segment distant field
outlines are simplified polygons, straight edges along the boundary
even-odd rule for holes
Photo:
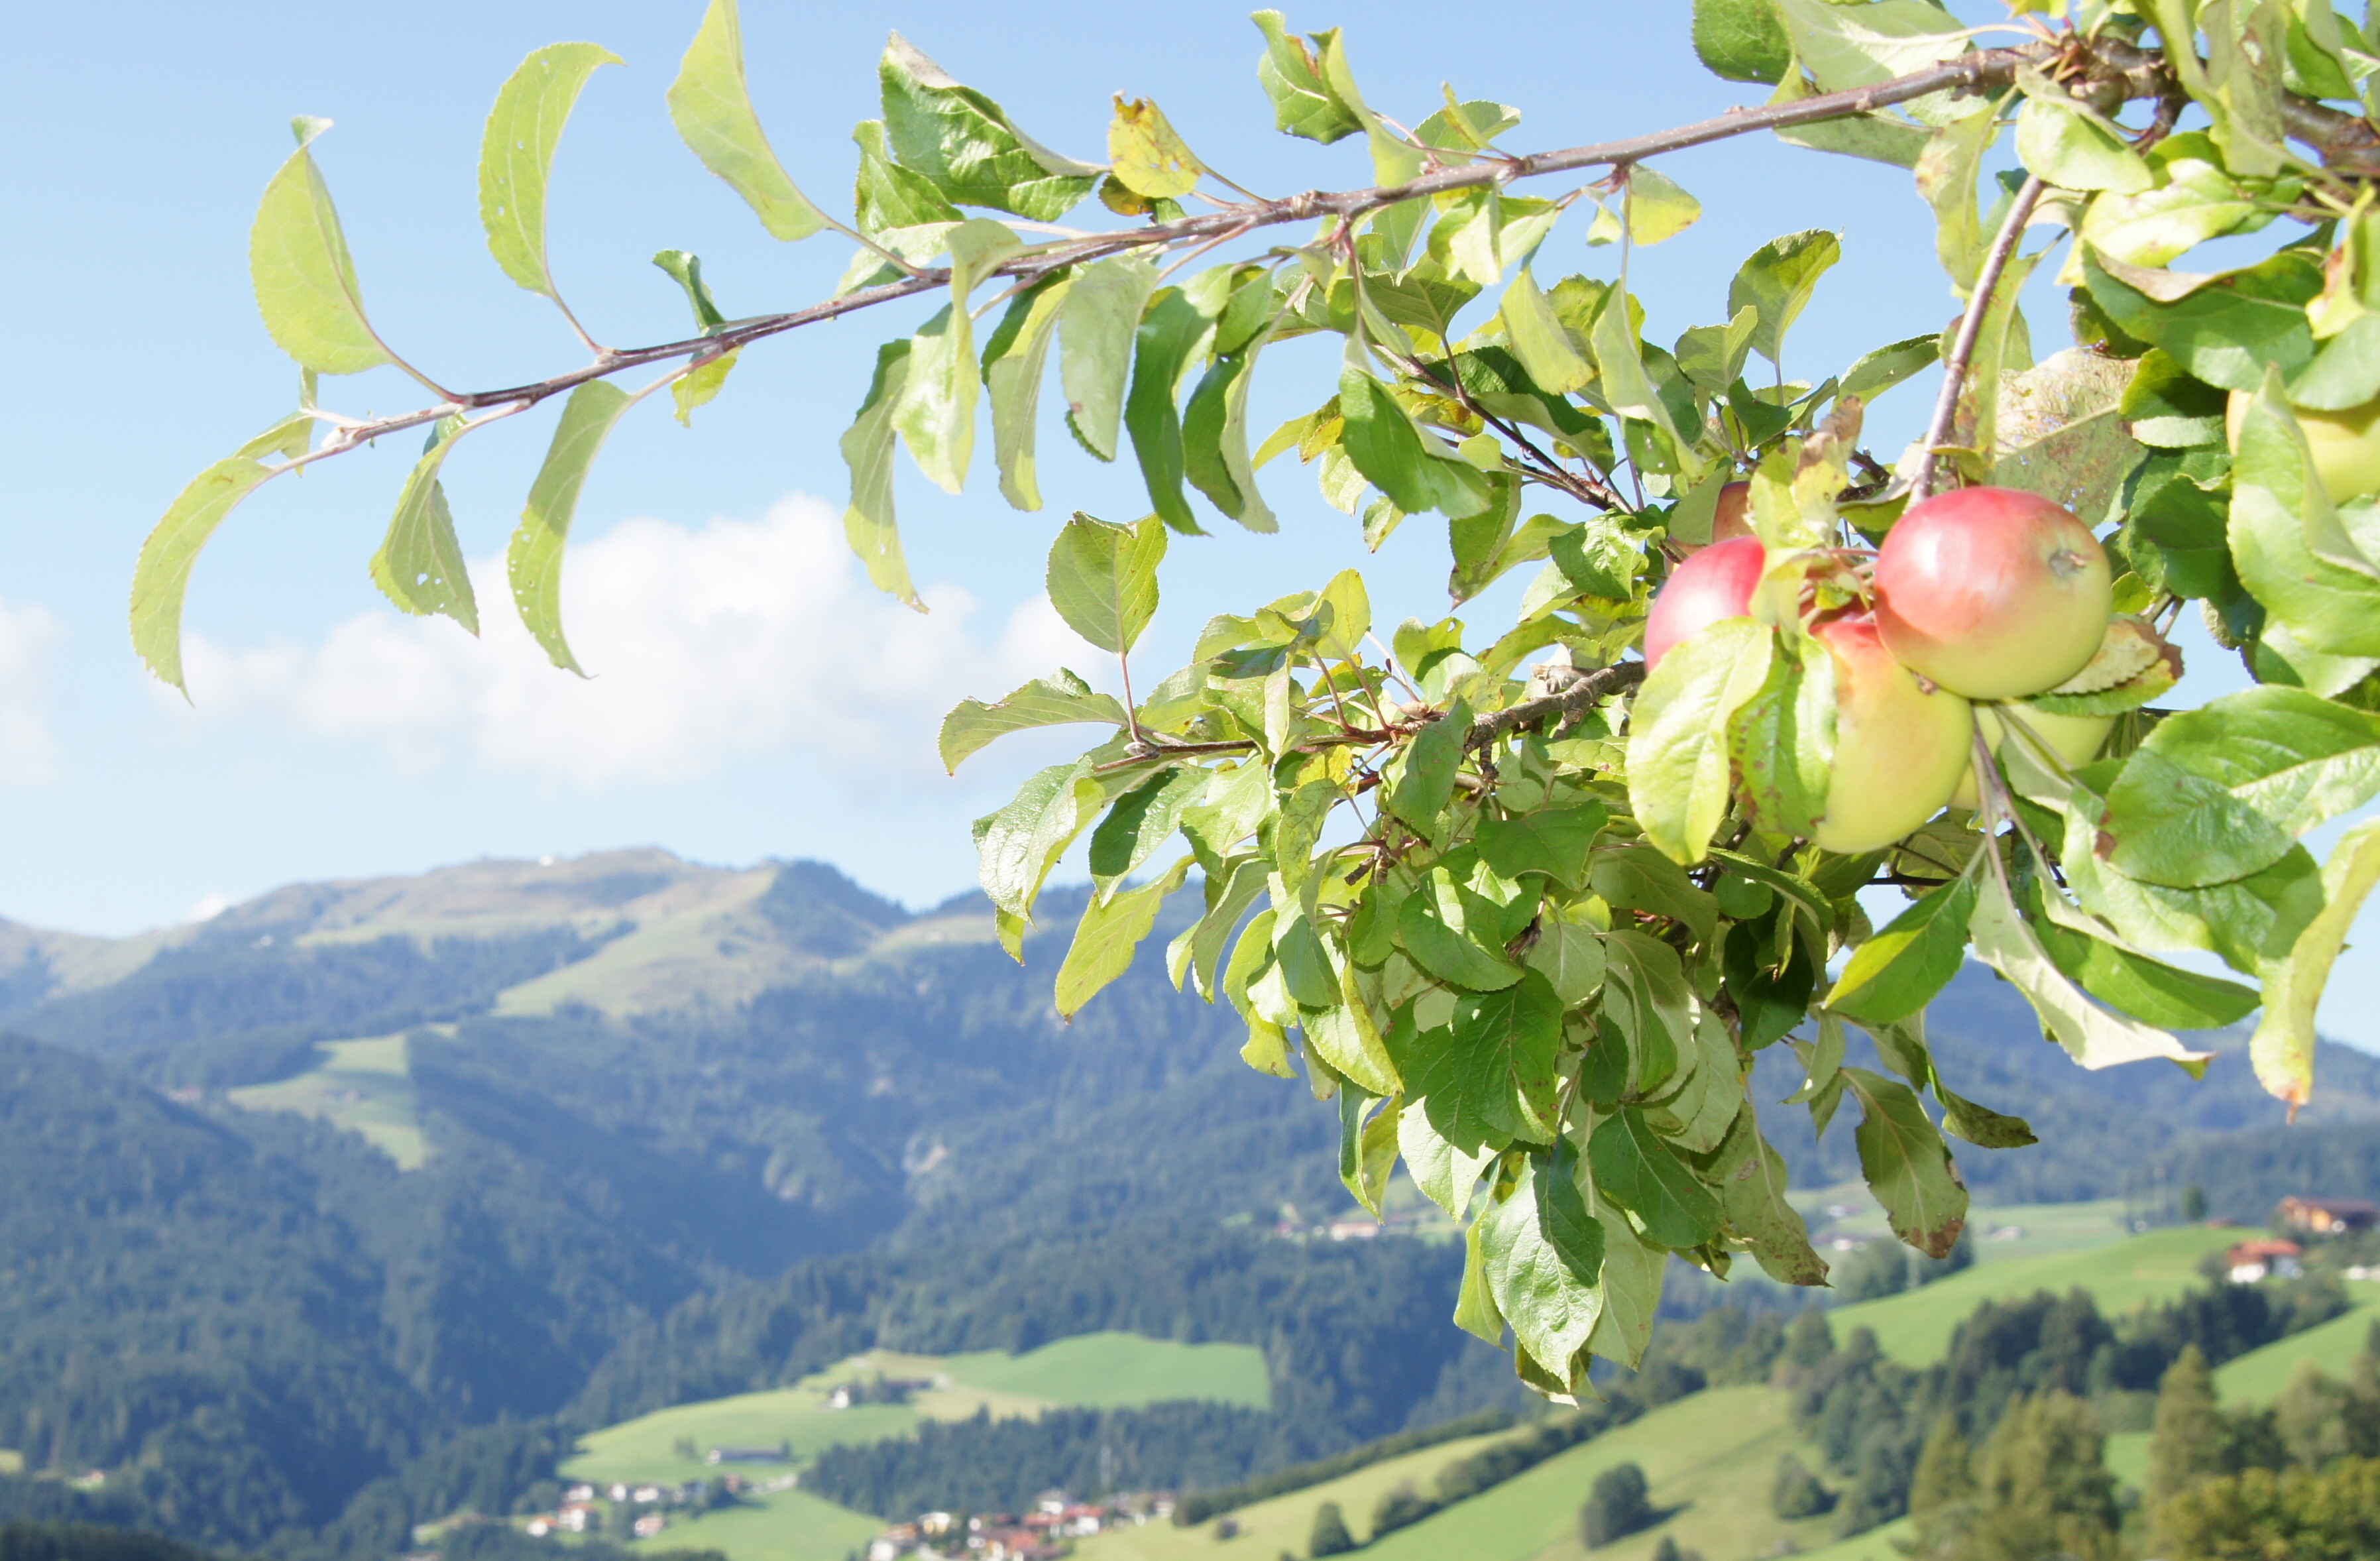
[[[1912,1532],[1912,1520],[1903,1518],[1855,1537],[1797,1555],[1793,1561],[1905,1561],[1895,1542],[1909,1539]],[[1710,1557],[1707,1561],[1719,1561],[1718,1557]]]
[[[950,1357],[943,1367],[955,1384],[1059,1404],[1100,1408],[1138,1406],[1168,1399],[1201,1399],[1269,1409],[1272,1404],[1263,1355],[1250,1346],[1220,1344],[1189,1345],[1107,1331],[1062,1340],[1020,1356],[993,1352]]]
[[[419,1124],[407,1064],[405,1038],[402,1034],[325,1043],[326,1061],[313,1070],[288,1079],[227,1091],[232,1104],[249,1110],[291,1112],[316,1117],[361,1135],[407,1171],[425,1164],[428,1149]]]
[[[903,1434],[925,1419],[958,1420],[986,1409],[998,1418],[1033,1415],[1058,1406],[1125,1407],[1175,1397],[1269,1407],[1263,1355],[1248,1345],[1182,1345],[1114,1332],[1062,1340],[1018,1357],[990,1352],[945,1358],[873,1351],[784,1388],[668,1408],[584,1436],[577,1455],[561,1467],[564,1478],[593,1483],[676,1482],[722,1472],[700,1459],[713,1446],[792,1446],[792,1465],[749,1465],[735,1469],[755,1485],[744,1505],[674,1525],[637,1547],[649,1551],[710,1547],[736,1561],[837,1561],[882,1526],[883,1518],[852,1511],[795,1489],[765,1491],[756,1488],[795,1470],[829,1445],[871,1442]],[[827,1405],[835,1384],[877,1376],[934,1382],[906,1405],[865,1405],[837,1411]],[[696,1458],[682,1457],[681,1444],[691,1444]]]
[[[12,1449],[0,1448],[0,1473],[21,1473],[24,1467],[23,1455]]]
[[[1979,1265],[2105,1247],[2125,1238],[2120,1199],[2080,1202],[1998,1206],[1977,1204],[1970,1212],[1968,1226]],[[1862,1241],[1892,1238],[1883,1211],[1863,1183],[1850,1183],[1793,1192],[1789,1200],[1809,1223],[1814,1238],[1823,1249],[1836,1237]]]
[[[2279,1395],[2301,1363],[2310,1361],[2331,1376],[2344,1378],[2354,1358],[2362,1351],[2373,1324],[2380,1320],[2380,1283],[2350,1283],[2345,1287],[2355,1304],[2351,1311],[2321,1325],[2277,1342],[2223,1365],[2214,1375],[2218,1396],[2226,1402],[2267,1403]]]
[[[1943,1355],[1958,1324],[1983,1300],[2020,1298],[2042,1289],[2059,1294],[2078,1287],[2092,1292],[2104,1314],[2116,1316],[2178,1295],[2202,1282],[2195,1265],[2206,1252],[2224,1249],[2250,1233],[2240,1229],[2188,1226],[2159,1230],[2092,1248],[1981,1264],[1916,1290],[1829,1312],[1839,1343],[1858,1326],[1872,1327],[1885,1354],[1915,1366],[1928,1363]]]

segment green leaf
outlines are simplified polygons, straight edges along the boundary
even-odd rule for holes
[[[1560,1152],[1524,1160],[1510,1197],[1482,1213],[1479,1223],[1487,1278],[1498,1307],[1520,1347],[1555,1377],[1567,1377],[1570,1360],[1585,1345],[1602,1313],[1603,1229],[1591,1214],[1570,1170],[1575,1155]]]
[[[1035,456],[1039,399],[1050,350],[1063,306],[1074,283],[1062,274],[1047,276],[1014,299],[984,348],[982,372],[990,403],[996,454],[1003,496],[1017,509],[1033,512],[1042,507]]]
[[[2380,582],[2355,562],[2362,556],[2348,536],[2317,473],[2302,432],[2273,384],[2262,386],[2241,419],[2228,533],[2231,560],[2248,591],[2309,649],[2347,656],[2380,654]]]
[[[2119,408],[2119,414],[2134,438],[2152,446],[2178,448],[2221,444],[2225,439],[2226,394],[2188,375],[2163,348],[2151,348],[2139,360]]]
[[[1597,1125],[1589,1140],[1588,1155],[1598,1192],[1626,1212],[1638,1230],[1651,1240],[1674,1250],[1700,1246],[1717,1235],[1724,1220],[1719,1204],[1709,1189],[1650,1127],[1641,1107],[1627,1105]]]
[[[1825,812],[1837,746],[1836,661],[1822,644],[1806,634],[1788,634],[1776,640],[1777,653],[1759,689],[1729,717],[1728,734],[1748,800],[1764,827],[1779,833],[1806,835]]]
[[[1350,363],[1341,377],[1341,411],[1345,420],[1344,448],[1357,470],[1407,514],[1437,509],[1454,519],[1475,515],[1489,507],[1490,491],[1486,476],[1466,463],[1436,452],[1411,416],[1376,378]]]
[[[1011,732],[1051,726],[1100,721],[1121,727],[1127,724],[1124,707],[1112,696],[1096,691],[1075,674],[1062,669],[1054,677],[1034,679],[992,704],[968,698],[948,713],[940,729],[939,753],[952,774],[964,760]]]
[[[1068,403],[1068,424],[1079,442],[1101,461],[1114,459],[1136,332],[1158,281],[1155,265],[1144,256],[1119,256],[1098,262],[1082,272],[1062,306],[1059,332],[1062,343],[1062,385]]]
[[[1773,0],[1694,0],[1693,10],[1693,42],[1698,59],[1716,75],[1729,80],[1777,84],[1792,66],[1791,44]]]
[[[1583,388],[1595,378],[1596,370],[1578,350],[1554,310],[1524,267],[1507,287],[1500,308],[1500,319],[1513,350],[1532,382],[1554,395],[1568,395]]]
[[[944,227],[967,219],[926,176],[894,163],[884,127],[880,121],[862,121],[855,127],[853,138],[861,153],[855,182],[855,210],[860,230],[891,248],[897,238],[917,235],[921,244],[937,247]],[[909,255],[903,245],[905,258],[920,262],[932,250]]]
[[[1730,315],[1749,305],[1756,311],[1757,323],[1751,345],[1772,362],[1780,361],[1782,338],[1810,300],[1819,277],[1840,259],[1841,246],[1836,234],[1823,230],[1809,230],[1779,238],[1759,249],[1742,265],[1731,283],[1727,305]]]
[[[1538,940],[1526,953],[1525,963],[1546,978],[1566,1008],[1577,1008],[1602,990],[1608,966],[1602,937],[1590,927],[1564,921],[1548,919],[1542,927]]]
[[[1724,958],[1728,990],[1737,1007],[1743,1047],[1748,1051],[1760,1050],[1784,1038],[1803,1021],[1818,973],[1807,945],[1798,937],[1788,939],[1780,964],[1755,934],[1755,924],[1738,924],[1728,939]]]
[[[309,150],[310,141],[329,127],[329,120],[301,119],[294,122],[299,146],[268,184],[250,234],[249,264],[255,297],[268,332],[279,347],[304,368],[319,373],[349,374],[396,361],[373,331],[365,313],[357,275],[329,190]]]
[[[1458,1326],[1492,1346],[1500,1348],[1506,1332],[1505,1321],[1498,1311],[1488,1278],[1484,1241],[1488,1213],[1486,1210],[1465,1231],[1465,1262],[1453,1320]]]
[[[1994,235],[1977,208],[1977,189],[1984,157],[1996,140],[2001,125],[1997,108],[1987,104],[1930,133],[1912,170],[1919,190],[1934,211],[1937,222],[1936,254],[1960,294],[1971,294]]]
[[[1176,399],[1180,383],[1201,343],[1213,331],[1221,300],[1214,296],[1215,282],[1227,279],[1211,272],[1195,280],[1189,288],[1165,287],[1155,294],[1137,332],[1124,419],[1154,510],[1171,528],[1187,534],[1201,534],[1182,489],[1187,464],[1183,428]]]
[[[1277,530],[1278,521],[1260,495],[1249,450],[1247,403],[1257,357],[1271,337],[1271,321],[1237,352],[1220,355],[1196,388],[1183,413],[1184,466],[1186,478],[1223,513],[1255,532]],[[1270,298],[1272,285],[1269,275],[1253,284]]]
[[[2028,99],[2017,116],[2016,151],[2027,170],[2058,188],[2078,190],[2107,190],[2119,195],[2136,194],[2149,189],[2155,181],[2147,162],[2096,121],[2074,108],[2037,94]]]
[[[1726,728],[1734,713],[1759,691],[1768,673],[1774,637],[1768,629],[1749,618],[1721,620],[1673,647],[1639,690],[1631,720],[1627,767],[1630,802],[1649,840],[1673,860],[1688,865],[1701,860],[1728,811],[1733,774]]]
[[[2133,194],[2105,194],[2089,204],[2080,232],[2086,249],[2127,266],[2162,267],[2206,240],[2262,228],[2275,218],[2279,192],[2267,179],[2242,179],[2227,169],[2212,140],[2203,132],[2186,131],[2167,138],[2146,154],[2154,187]]]
[[[1098,894],[1109,893],[1112,884],[1138,870],[1176,831],[1183,810],[1197,800],[1212,773],[1192,765],[1160,771],[1116,800],[1091,835],[1088,864]]]
[[[1702,207],[1695,198],[1649,164],[1637,164],[1629,167],[1626,202],[1627,221],[1631,239],[1639,246],[1655,245],[1684,230],[1699,218]]]
[[[954,204],[990,207],[1045,223],[1057,220],[1090,194],[1101,169],[1052,152],[1026,136],[993,100],[953,80],[936,64],[895,31],[879,66],[884,120],[892,148],[902,164],[928,177]]]
[[[673,122],[683,140],[708,170],[722,179],[751,206],[768,233],[781,240],[799,241],[834,224],[796,188],[771,148],[752,105],[746,79],[736,0],[713,0],[666,96]]]
[[[1984,873],[1970,925],[1975,955],[1998,971],[2031,1001],[2046,1030],[2082,1067],[2093,1070],[2152,1057],[2165,1057],[2199,1072],[2210,1053],[2191,1052],[2168,1032],[2094,1005],[2049,959],[1996,874]]]
[[[1694,884],[1682,866],[1650,844],[1638,842],[1607,844],[1597,850],[1589,869],[1589,885],[1615,909],[1639,911],[1669,918],[1687,929],[1695,941],[1708,940],[1715,929],[1718,913],[1716,897]]]
[[[1854,952],[1826,1000],[1827,1006],[1865,1024],[1886,1024],[1921,1012],[1963,967],[1969,923],[1979,894],[1972,872],[1929,891]]]
[[[1504,952],[1491,907],[1467,893],[1443,866],[1431,869],[1398,909],[1397,939],[1420,968],[1451,985],[1482,992],[1508,988],[1522,979],[1523,971]]]
[[[197,557],[222,521],[256,487],[275,474],[275,470],[251,458],[237,457],[217,462],[193,479],[180,493],[145,541],[137,562],[131,596],[130,631],[136,652],[158,678],[188,695],[181,660],[181,616],[189,578]]]
[[[1566,888],[1576,889],[1584,886],[1588,853],[1608,822],[1609,811],[1602,803],[1591,801],[1578,806],[1536,811],[1504,820],[1484,820],[1477,828],[1476,844],[1482,859],[1501,876],[1513,880],[1528,873],[1539,874]]]
[[[1668,1250],[1644,1241],[1628,1219],[1598,1189],[1591,1189],[1588,1208],[1606,1234],[1602,1279],[1604,1312],[1588,1342],[1590,1350],[1634,1370],[1643,1361],[1659,1307],[1663,1279],[1670,1262]]]
[[[1460,700],[1448,712],[1426,725],[1414,736],[1395,761],[1381,801],[1390,812],[1424,833],[1433,832],[1451,799],[1455,779],[1466,750],[1471,723],[1470,708]]]
[[[2380,821],[2366,821],[2343,835],[2322,870],[2325,906],[2293,943],[2286,958],[2264,965],[2264,1012],[2251,1043],[2251,1056],[2258,1079],[2267,1091],[2289,1104],[2292,1115],[2312,1098],[2317,1009],[2333,965],[2360,910],[2380,876]]]
[[[1409,1102],[1397,1123],[1399,1148],[1415,1186],[1455,1219],[1463,1219],[1482,1172],[1496,1159],[1500,1151],[1484,1146],[1472,1152],[1459,1149],[1439,1135],[1425,1110],[1416,1108],[1417,1103]]]
[[[1806,1224],[1786,1197],[1790,1174],[1780,1155],[1762,1138],[1751,1102],[1743,1100],[1711,1165],[1729,1227],[1747,1242],[1758,1265],[1774,1280],[1796,1286],[1823,1286],[1829,1269],[1808,1241]]]
[[[652,257],[652,263],[678,283],[686,295],[698,329],[709,333],[727,323],[726,317],[714,301],[701,275],[699,257],[685,250],[661,250]]]
[[[737,352],[730,352],[697,360],[688,372],[671,383],[676,420],[683,426],[690,426],[691,412],[713,400],[721,391],[738,357]]]
[[[1480,1115],[1493,1128],[1513,1140],[1542,1144],[1551,1141],[1558,1132],[1562,1000],[1544,975],[1533,970],[1502,990],[1458,995],[1451,1026],[1465,1073],[1478,1081],[1474,1095]]]
[[[2229,695],[2162,721],[2125,765],[2107,793],[2107,830],[2115,838],[2108,862],[2131,877],[2177,887],[2198,887],[2244,877],[2279,860],[2304,832],[2361,805],[2380,790],[2380,719],[2298,689],[2266,686]]]
[[[892,415],[908,376],[913,342],[905,339],[882,345],[866,398],[851,428],[842,437],[839,446],[852,475],[852,496],[844,517],[846,538],[877,588],[924,612],[909,577],[899,539],[893,500],[892,474],[895,434]]]
[[[1668,445],[1665,460],[1671,458],[1681,470],[1690,460],[1690,441],[1682,436],[1670,409],[1645,372],[1642,348],[1633,324],[1630,298],[1615,286],[1593,322],[1588,339],[1597,364],[1600,397],[1618,414],[1649,424]]]
[[[1027,779],[1009,803],[975,823],[981,884],[999,910],[1029,922],[1032,907],[1054,861],[1090,822],[1083,805],[1090,762],[1087,757],[1045,768]]]
[[[961,493],[971,459],[982,372],[976,352],[968,299],[976,284],[1021,246],[1014,233],[990,219],[973,219],[947,235],[951,262],[952,303],[930,319],[914,338],[907,373],[891,420],[923,473],[950,493]]]
[[[2156,301],[2130,284],[2143,277],[2127,270],[2128,280],[2118,280],[2102,252],[2085,250],[2084,270],[2091,297],[2116,324],[2131,335],[2165,349],[2193,377],[2226,389],[2253,391],[2262,388],[2268,365],[2277,365],[2286,374],[2311,360],[2315,349],[2304,307],[2321,292],[2319,265],[2301,252],[2285,251],[2252,267],[2232,272],[2168,303]]]
[[[1341,1091],[1342,1137],[1341,1172],[1343,1184],[1375,1219],[1381,1217],[1383,1200],[1399,1153],[1399,1127],[1403,1103],[1401,1097],[1392,1097],[1366,1120],[1362,1106],[1365,1092],[1351,1086]]]
[[[2058,968],[2099,1001],[2146,1023],[2168,1030],[2212,1030],[2236,1023],[2258,1007],[2258,993],[2238,983],[2167,965],[2128,945],[2110,929],[2077,912],[2035,876],[2026,887],[2023,903],[2031,930]]]
[[[1258,79],[1275,111],[1278,130],[1328,145],[1365,128],[1363,121],[1335,94],[1307,43],[1290,34],[1281,12],[1262,9],[1251,17],[1265,36],[1268,44],[1258,65]]]
[[[591,381],[578,386],[570,396],[508,549],[507,570],[516,609],[554,665],[584,675],[570,652],[562,628],[560,593],[565,548],[588,473],[608,434],[634,399],[606,381]]]
[[[565,42],[531,52],[501,89],[483,134],[480,169],[480,213],[492,255],[505,274],[524,289],[558,299],[547,257],[546,205],[549,174],[563,128],[587,79],[602,65],[622,63],[616,55],[593,43]]]
[[[1157,569],[1167,550],[1166,529],[1153,516],[1132,527],[1107,523],[1078,511],[1054,540],[1049,557],[1046,585],[1054,609],[1074,631],[1097,647],[1111,653],[1127,654],[1151,618],[1158,604]]]
[[[1642,932],[1617,929],[1604,937],[1608,964],[1603,1012],[1630,1043],[1631,1086],[1641,1094],[1657,1095],[1675,1072],[1681,1053],[1691,1041],[1690,992],[1676,948]]]
[[[444,615],[476,636],[478,632],[477,604],[438,472],[464,425],[458,418],[440,423],[408,478],[382,545],[370,563],[370,577],[385,596],[402,610],[413,616]],[[565,649],[556,663],[576,672]]]
[[[1879,0],[1857,6],[1832,5],[1827,0],[1777,0],[1795,56],[1826,92],[1876,85],[1957,56],[1970,48],[1963,23],[1947,11],[1924,0]]]
[[[1087,907],[1055,981],[1054,1002],[1060,1016],[1070,1020],[1093,996],[1128,970],[1137,947],[1152,929],[1162,900],[1181,886],[1195,859],[1184,855],[1162,877],[1140,888],[1112,895],[1103,901],[1097,897]]]
[[[1854,1136],[1864,1178],[1886,1213],[1891,1228],[1902,1241],[1937,1259],[1948,1256],[1964,1225],[1970,1200],[1948,1147],[1917,1095],[1908,1087],[1863,1068],[1844,1067],[1840,1076],[1861,1103],[1864,1116]]]
[[[1870,404],[1880,395],[1939,362],[1940,335],[1931,334],[1884,346],[1861,356],[1843,374],[1838,394],[1840,399],[1858,398]]]

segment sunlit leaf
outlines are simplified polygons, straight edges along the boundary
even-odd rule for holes
[[[524,621],[556,666],[580,672],[563,635],[560,595],[565,546],[589,471],[605,439],[633,399],[609,382],[590,381],[576,389],[567,402],[508,550],[507,568],[516,604]]]
[[[130,627],[134,647],[156,677],[187,694],[181,657],[181,616],[189,578],[197,557],[222,521],[256,487],[274,474],[273,470],[252,458],[236,457],[215,463],[191,481],[180,493],[145,541],[136,565],[131,598]]]
[[[299,146],[268,185],[250,234],[249,259],[252,286],[265,324],[276,344],[306,369],[321,373],[351,374],[395,361],[367,320],[355,268],[329,191],[309,149],[313,139],[330,127],[327,120],[302,118],[294,122]]]
[[[500,91],[484,130],[479,173],[480,216],[492,256],[506,274],[524,289],[557,298],[547,253],[546,204],[551,166],[565,125],[586,81],[602,65],[622,63],[617,56],[593,43],[565,42],[531,52]]]
[[[799,241],[833,224],[794,183],[770,146],[752,104],[746,80],[736,0],[713,0],[666,96],[672,119],[683,140],[710,172],[727,182],[752,208],[768,232],[781,240]]]

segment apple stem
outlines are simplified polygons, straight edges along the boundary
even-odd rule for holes
[[[1999,282],[2021,240],[2034,209],[2046,187],[2041,177],[2032,176],[2019,190],[1980,270],[1945,370],[1945,375],[1911,489],[1910,503],[1922,503],[1932,492],[1938,451],[1950,442],[1961,393]]]

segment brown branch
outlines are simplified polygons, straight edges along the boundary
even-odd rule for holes
[[[1405,184],[1245,201],[1183,219],[1036,248],[1008,260],[990,273],[1026,284],[1066,267],[1117,254],[1190,244],[1207,247],[1265,227],[1336,216],[1343,226],[1378,209],[1452,191],[1596,167],[1622,167],[1654,156],[1745,135],[1855,116],[1939,92],[1994,92],[2013,85],[2021,69],[2081,65],[2104,104],[2169,96],[2176,88],[2161,55],[2112,40],[2095,41],[2082,57],[2069,45],[2044,43],[1977,52],[1873,86],[1745,109],[1646,135],[1527,155],[1482,157],[1465,165],[1433,168]],[[758,340],[949,286],[947,268],[920,268],[900,280],[866,287],[807,308],[739,321],[704,335],[602,354],[584,367],[529,384],[460,395],[437,407],[341,425],[332,438],[296,464],[307,464],[452,414],[508,405],[525,409],[587,383],[643,365],[733,351]],[[2380,177],[2380,134],[2362,119],[2290,93],[2282,106],[2289,135],[2311,145],[2344,172]]]
[[[1480,750],[1514,732],[1533,727],[1553,717],[1582,715],[1605,699],[1642,682],[1647,671],[1643,662],[1625,662],[1583,675],[1565,689],[1475,718],[1465,739],[1466,750]],[[1177,743],[1144,739],[1128,757],[1098,767],[1099,774],[1160,761],[1257,751],[1259,745],[1251,738]],[[1337,747],[1378,747],[1410,732],[1352,729],[1339,734],[1307,739],[1292,746],[1291,752],[1316,752]]]
[[[1961,392],[1998,286],[2022,237],[2023,230],[2046,184],[2039,176],[2032,176],[2020,189],[1979,273],[1949,358],[1946,362],[1944,379],[1911,489],[1911,504],[1922,503],[1931,493],[1938,452],[1949,441]]]

